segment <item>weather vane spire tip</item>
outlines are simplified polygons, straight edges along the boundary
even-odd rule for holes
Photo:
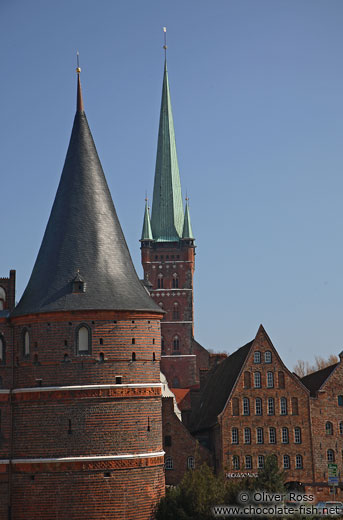
[[[80,74],[81,70],[80,66],[79,65],[79,52],[78,49],[76,53],[77,59],[77,66],[76,70],[77,74]]]

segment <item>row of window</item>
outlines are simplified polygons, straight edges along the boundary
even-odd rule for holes
[[[180,255],[171,255],[170,258],[173,259],[175,258],[178,259],[180,258]],[[162,260],[164,259],[164,255],[160,255],[160,259]],[[155,255],[155,260],[158,260],[159,259],[158,255]],[[167,256],[165,257],[168,261],[169,258],[169,255],[165,255]]]
[[[164,282],[164,278],[162,274],[161,273],[158,275],[157,282],[157,288],[160,289],[167,288]],[[173,274],[171,289],[172,288],[174,289],[179,288],[179,278],[178,278],[176,273]]]
[[[255,351],[254,354],[254,364],[260,364],[262,361],[262,355],[260,351]],[[264,356],[264,362],[267,363],[271,363],[272,361],[272,352],[270,351],[265,351]]]
[[[260,371],[253,371],[253,384],[254,388],[262,388],[262,375]],[[274,379],[274,372],[268,371],[266,374],[266,388],[274,388],[275,384]],[[246,371],[243,378],[244,388],[250,389],[252,385],[251,384],[251,380],[252,372]],[[278,388],[285,388],[284,372],[280,371],[278,374]]]
[[[244,469],[250,470],[253,469],[253,457],[247,454],[244,458]],[[240,457],[235,454],[232,458],[232,469],[236,470],[240,470]],[[295,456],[295,469],[303,469],[303,456],[299,454]],[[283,469],[291,469],[291,459],[289,455],[283,455]],[[260,469],[264,468],[265,459],[265,455],[257,455],[257,468]]]
[[[282,444],[289,444],[289,429],[286,427],[282,427],[280,431],[281,435],[280,439]],[[247,426],[243,431],[243,440],[244,444],[251,444],[252,440],[251,429]],[[256,427],[256,444],[264,444],[264,429],[261,427]],[[269,432],[268,439],[270,444],[277,444],[277,435],[275,427],[269,427]],[[235,427],[231,429],[231,444],[239,444],[239,429]],[[301,429],[300,427],[294,427],[294,444],[301,444],[302,440]]]
[[[175,351],[179,351],[180,347],[180,340],[179,336],[175,335],[173,339],[173,350]],[[165,349],[165,341],[163,337],[161,337],[161,348],[163,352]]]
[[[281,397],[279,400],[279,405],[278,410],[280,415],[288,415],[288,399],[285,397]],[[266,407],[267,415],[275,415],[276,408],[275,404],[275,400],[272,396],[266,399]],[[254,399],[254,407],[255,415],[263,416],[263,403],[262,398],[258,397]],[[244,397],[242,400],[242,415],[249,416],[251,408],[250,405],[250,398]],[[298,398],[292,396],[291,401],[291,409],[292,415],[299,415]],[[239,398],[232,398],[232,415],[237,416],[240,414],[239,405]]]
[[[325,425],[325,431],[327,435],[333,435],[334,433],[333,423],[329,421],[327,421]],[[342,435],[343,435],[343,421],[340,421],[339,424],[339,434]]]
[[[176,301],[173,305],[172,312],[173,320],[179,320],[180,318],[180,312],[179,305]],[[163,302],[159,302],[158,304],[163,311],[164,309],[164,307]]]
[[[174,467],[173,462],[173,458],[169,456],[165,458],[165,469],[168,470],[172,470]],[[191,469],[191,470],[195,469],[195,461],[194,457],[191,456],[187,458],[187,469]]]

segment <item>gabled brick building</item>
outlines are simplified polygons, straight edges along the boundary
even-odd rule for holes
[[[135,272],[84,112],[80,82],[80,69],[78,69],[77,108],[71,138],[60,182],[42,243],[29,281],[20,302],[14,309],[14,272],[8,279],[0,279],[0,344],[1,352],[0,375],[2,382],[0,395],[0,518],[9,520],[96,519],[148,520],[156,503],[164,492],[164,455],[162,443],[162,411],[160,373],[160,329],[161,309],[149,296]]]

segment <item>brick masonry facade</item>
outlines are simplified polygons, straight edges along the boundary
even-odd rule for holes
[[[6,519],[10,505],[13,520],[50,519],[55,518],[148,520],[155,505],[164,492],[164,462],[162,440],[160,365],[160,317],[159,313],[106,311],[64,312],[0,319],[0,332],[6,343],[6,357],[0,368],[2,387],[0,391],[1,434],[0,441],[0,518]],[[78,330],[81,325],[89,330],[89,351],[82,354],[78,349]]]

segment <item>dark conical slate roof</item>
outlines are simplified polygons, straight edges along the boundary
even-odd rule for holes
[[[44,236],[29,282],[19,303],[13,312],[13,316],[45,312],[77,310],[144,310],[161,312],[159,308],[150,297],[138,278],[119,222],[82,105],[78,99],[78,110],[76,114],[69,146],[60,182]],[[84,291],[73,292],[73,283],[77,274],[84,283]]]

